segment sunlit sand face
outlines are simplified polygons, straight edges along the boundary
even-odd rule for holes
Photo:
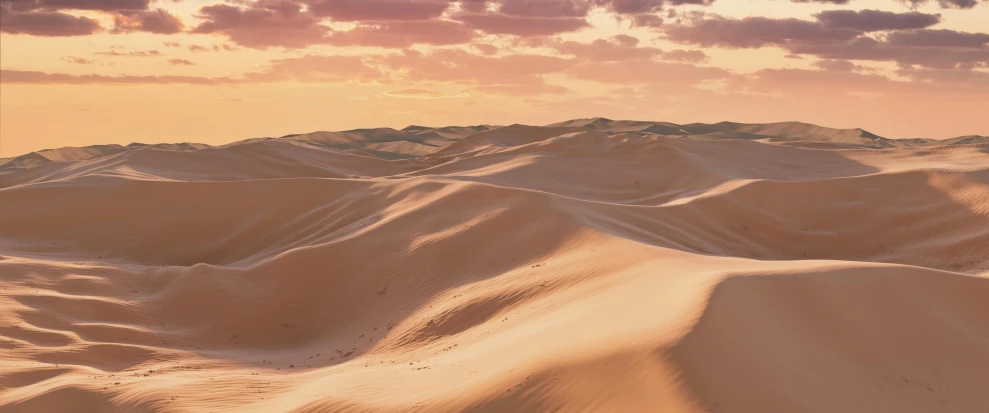
[[[834,129],[802,123],[752,124],[678,124],[589,118],[545,126],[410,127],[315,133],[236,142],[221,147],[171,144],[66,148],[20,156],[0,169],[0,411],[322,412],[326,411],[411,412],[619,411],[624,412],[748,412],[873,411],[886,413],[977,411],[985,405],[989,356],[985,350],[989,287],[989,138],[893,141],[858,129]]]

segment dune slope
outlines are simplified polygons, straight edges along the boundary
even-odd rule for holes
[[[217,147],[141,146],[97,156],[82,155],[4,170],[0,182],[0,412],[464,412],[979,412],[989,408],[989,180],[989,146],[982,143],[892,149],[865,131],[816,129],[803,124],[721,125],[717,139],[697,138],[698,126],[594,119],[550,126],[382,129],[253,140]],[[373,150],[414,152],[411,156],[376,156]]]

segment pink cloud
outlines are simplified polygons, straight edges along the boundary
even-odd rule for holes
[[[595,61],[617,61],[650,59],[662,53],[661,49],[650,47],[638,47],[639,39],[625,35],[621,35],[608,39],[597,39],[588,44],[574,41],[547,41],[547,45],[562,54],[571,55],[579,59]]]
[[[101,52],[97,52],[94,54],[101,55],[120,57],[149,57],[160,56],[163,54],[156,50],[138,51],[124,52],[120,52],[116,50],[112,50]]]
[[[711,80],[725,79],[731,76],[730,72],[721,68],[696,66],[692,64],[649,61],[638,61],[634,62],[591,62],[579,65],[566,72],[575,78],[603,83],[622,84],[674,84],[684,86],[688,86]]]
[[[0,82],[11,84],[17,83],[22,84],[74,84],[78,85],[91,84],[178,84],[201,85],[216,85],[237,83],[232,78],[210,78],[190,76],[135,76],[131,75],[113,76],[106,76],[94,74],[84,75],[76,75],[49,73],[34,71],[0,70]]]
[[[171,34],[183,31],[184,25],[177,17],[162,9],[136,12],[122,12],[114,17],[114,33],[139,31],[160,34]]]
[[[373,46],[391,48],[404,48],[415,44],[448,45],[468,43],[476,37],[476,33],[472,30],[457,22],[433,20],[425,21],[399,21],[357,26],[351,30],[335,32],[329,37],[328,43],[341,46],[355,45],[360,46]]]
[[[460,49],[442,49],[428,53],[406,50],[401,54],[384,56],[378,59],[383,66],[401,73],[408,82],[431,81],[456,83],[492,93],[521,94],[561,93],[566,91],[564,87],[548,85],[542,76],[549,74],[559,73],[577,63],[573,60],[556,57],[533,55],[484,56],[471,54]]]
[[[485,55],[495,55],[498,51],[498,47],[490,44],[482,43],[477,43],[470,46],[479,51]]]
[[[448,0],[308,0],[308,8],[316,15],[322,17],[328,17],[335,21],[393,21],[416,20],[429,20],[439,17],[452,3]]]
[[[134,11],[147,10],[152,0],[12,0],[8,0],[3,3],[13,3],[18,9],[25,10],[88,10],[109,12],[126,11]]]
[[[461,21],[469,27],[491,34],[526,36],[544,36],[575,31],[591,26],[583,17],[541,17],[515,16],[504,14],[486,14],[461,14],[453,17],[457,20]]]
[[[246,8],[236,7],[224,4],[218,4],[201,8],[199,17],[206,21],[195,27],[191,32],[209,34],[220,34],[227,37],[233,42],[242,46],[261,49],[272,47],[300,48],[315,44],[325,43],[329,28],[320,24],[320,20],[310,12],[303,11],[301,3],[285,2],[271,5],[261,2],[253,2]]]
[[[12,34],[18,34],[55,37],[88,35],[103,31],[98,21],[87,17],[81,17],[59,12],[37,11],[25,13],[16,11],[6,3],[0,3],[0,32]]]
[[[90,59],[75,57],[64,57],[63,60],[64,60],[71,63],[80,64],[90,64],[95,63]]]
[[[652,47],[639,47],[639,39],[626,35],[618,35],[608,39],[598,39],[588,43],[584,43],[573,41],[561,41],[554,39],[540,41],[539,45],[550,47],[562,54],[573,56],[578,59],[590,61],[608,62],[657,59],[671,61],[696,63],[706,61],[707,57],[704,52],[697,50],[681,50],[665,51],[661,49]]]
[[[246,74],[245,78],[252,82],[292,81],[315,82],[342,82],[357,81],[362,82],[385,81],[389,78],[388,74],[368,64],[362,56],[327,56],[307,55],[303,57],[273,60],[270,64],[270,68],[263,72]]]

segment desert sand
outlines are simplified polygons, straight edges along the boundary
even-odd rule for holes
[[[838,130],[800,123],[683,125],[594,118],[543,126],[419,127],[326,132],[247,140],[226,145],[109,145],[41,151],[5,160],[0,176],[0,412],[867,412],[989,412],[989,139],[973,135],[945,141],[888,139],[857,129]]]

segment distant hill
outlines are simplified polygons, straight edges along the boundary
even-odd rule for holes
[[[433,153],[467,136],[496,128],[495,126],[483,125],[461,127],[453,126],[435,128],[412,125],[400,130],[389,128],[359,129],[335,132],[324,131],[286,136],[282,138],[341,150],[368,154],[386,159],[400,159],[421,156]]]
[[[756,140],[763,139],[799,140],[829,142],[875,148],[897,147],[894,140],[884,138],[861,129],[836,129],[798,122],[788,122],[757,124],[749,124],[729,122],[710,124],[697,123],[680,125],[667,122],[648,122],[642,121],[612,120],[604,118],[592,118],[590,119],[579,119],[547,125],[548,127],[579,126],[604,133],[646,133],[677,136],[703,136],[707,138]]]
[[[223,145],[228,146],[269,139],[286,140],[389,160],[414,158],[433,154],[442,155],[458,154],[483,148],[521,145],[564,134],[588,130],[610,135],[619,134],[658,135],[710,140],[725,139],[753,140],[817,148],[885,148],[954,145],[989,144],[989,136],[970,135],[941,140],[931,139],[888,139],[861,129],[837,129],[799,122],[786,122],[751,124],[730,122],[678,124],[666,122],[619,120],[597,117],[570,120],[543,126],[515,125],[503,126],[483,125],[434,127],[411,125],[401,129],[385,128],[356,129],[343,131],[323,131],[287,135],[277,138],[254,138]],[[194,151],[212,146],[197,143],[155,144],[133,143],[125,146],[112,144],[42,150],[10,158],[0,158],[0,170],[33,168],[44,164],[82,161],[142,148],[175,151]]]

